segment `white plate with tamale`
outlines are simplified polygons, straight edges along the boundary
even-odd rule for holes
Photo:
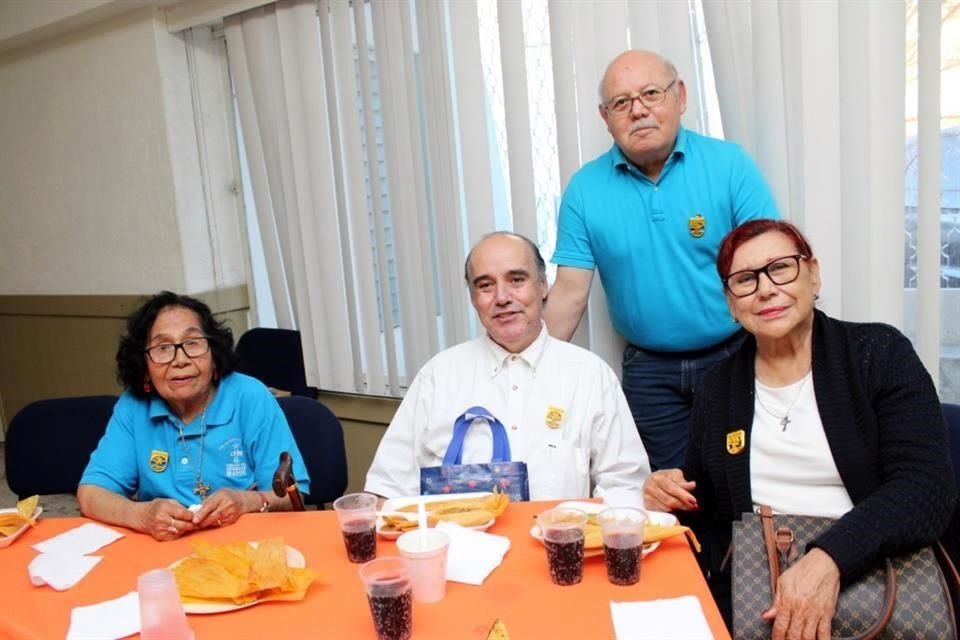
[[[598,525],[592,519],[588,523],[588,527],[596,527],[592,536],[588,530],[583,554],[587,557],[598,555],[603,555],[604,551]],[[648,526],[671,527],[678,524],[677,517],[670,513],[655,511],[647,511],[648,519]],[[582,502],[562,502],[558,507],[579,509],[585,512],[591,517],[609,507],[602,503]],[[660,541],[644,544],[642,556],[646,557],[660,546]],[[535,523],[529,532],[531,536],[542,542],[543,538],[539,526]]]
[[[389,499],[381,506],[377,521],[377,531],[380,536],[389,539],[395,539],[407,531],[417,528],[419,503],[423,503],[428,517],[429,526],[434,526],[438,520],[451,521],[474,530],[486,530],[495,523],[498,510],[501,514],[504,507],[502,501],[507,499],[502,494],[498,496],[490,492],[448,494],[402,497]]]

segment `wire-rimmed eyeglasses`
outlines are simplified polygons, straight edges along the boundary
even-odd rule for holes
[[[208,337],[198,337],[188,339],[180,343],[165,343],[153,346],[144,351],[154,364],[168,364],[172,362],[176,359],[176,353],[178,349],[182,349],[186,356],[192,359],[206,354],[210,349]]]
[[[676,83],[676,78],[665,87],[650,86],[637,93],[626,95],[615,96],[602,105],[609,112],[619,116],[628,113],[632,108],[635,100],[639,100],[642,104],[648,108],[652,108],[662,103],[667,93]]]
[[[784,285],[795,281],[799,275],[800,260],[805,260],[809,258],[801,254],[795,254],[774,259],[759,269],[748,269],[735,272],[722,279],[724,286],[735,297],[745,297],[751,295],[757,291],[759,284],[760,274],[765,274],[775,285]]]

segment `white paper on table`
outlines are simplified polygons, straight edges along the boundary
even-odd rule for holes
[[[502,562],[504,556],[510,547],[510,540],[506,537],[469,529],[452,522],[440,521],[436,527],[446,532],[450,539],[448,552],[446,576],[447,580],[480,586],[484,581]]]
[[[88,606],[74,608],[71,612],[71,621],[66,640],[117,640],[138,633],[140,629],[139,604],[138,592],[132,591],[122,597]]]
[[[41,553],[34,558],[28,566],[28,571],[32,584],[39,586],[46,584],[58,591],[69,589],[82,579],[103,558],[95,556],[65,555]]]
[[[702,610],[699,600],[693,595],[674,598],[632,602],[610,602],[611,613],[617,640],[661,640],[665,638],[682,638],[686,640],[712,640],[713,636]]]
[[[94,523],[87,523],[31,546],[40,553],[49,553],[63,555],[85,555],[96,551],[122,537],[123,534],[105,526]]]

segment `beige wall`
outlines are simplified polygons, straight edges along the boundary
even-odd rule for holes
[[[392,398],[321,392],[319,399],[330,408],[340,420],[344,431],[347,456],[349,479],[347,492],[363,491],[366,474],[384,432],[398,407],[401,400]]]
[[[25,403],[44,397],[119,392],[114,379],[114,355],[125,317],[149,294],[165,288],[198,296],[231,319],[237,336],[247,327],[246,242],[224,43],[203,28],[171,35],[159,7],[176,4],[163,0],[0,0],[0,213],[0,410],[2,428]],[[359,490],[380,438],[398,404],[396,400],[337,395],[324,398],[345,425],[351,490]],[[257,0],[175,5],[175,15],[184,16],[203,4],[235,4],[241,9],[261,3]]]
[[[79,395],[116,394],[121,391],[114,378],[117,341],[123,331],[125,318],[143,302],[142,296],[0,296],[0,363],[0,423],[4,427],[20,408],[32,401],[44,398]],[[348,492],[363,490],[366,474],[382,435],[399,405],[399,399],[321,392],[320,399],[340,418],[344,432],[349,474]],[[218,292],[199,295],[219,317],[228,320],[237,338],[245,331],[248,306],[245,288],[240,287]]]
[[[121,295],[150,293],[165,287],[189,294],[245,284],[245,236],[223,41],[211,37],[209,28],[172,36],[157,11],[147,7],[16,48],[4,49],[16,36],[0,42],[0,159],[0,295]],[[0,14],[8,18],[15,7],[42,4],[7,1]]]
[[[118,338],[123,332],[125,318],[143,302],[143,296],[0,296],[0,381],[0,409],[3,413],[1,421],[5,426],[19,409],[30,402],[44,398],[80,395],[117,394],[121,391],[115,380],[115,356]],[[197,295],[206,302],[218,317],[228,321],[236,337],[247,329],[248,302],[245,286]]]

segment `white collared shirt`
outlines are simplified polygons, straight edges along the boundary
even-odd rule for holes
[[[511,354],[485,335],[443,351],[430,360],[416,376],[380,444],[367,477],[365,490],[388,497],[419,495],[419,468],[440,465],[451,439],[455,421],[468,407],[483,406],[501,421],[508,433],[512,460],[527,462],[531,500],[567,499],[597,496],[612,504],[642,506],[642,484],[650,472],[648,460],[616,374],[596,354],[549,336],[544,325],[537,339],[523,353]],[[492,436],[486,421],[476,420],[466,433],[462,463],[491,462]]]

